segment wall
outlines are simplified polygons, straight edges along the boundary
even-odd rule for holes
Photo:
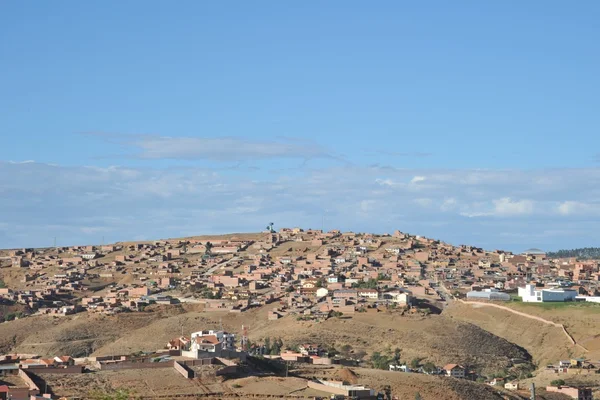
[[[336,387],[330,386],[315,382],[311,381],[308,381],[308,387],[311,388],[321,391],[329,393],[347,396],[348,395],[348,391],[344,389]]]
[[[111,363],[109,364],[101,363],[100,362],[98,366],[100,370],[112,370],[131,369],[170,368],[174,366],[174,361],[160,362],[139,362],[125,361],[123,362]]]
[[[370,389],[352,389],[352,387],[341,385],[329,386],[331,385],[326,385],[313,381],[308,381],[308,387],[321,391],[329,393],[342,395],[347,396],[355,396],[360,399],[361,398],[371,398],[372,394]]]
[[[178,361],[181,363],[188,366],[205,365],[210,365],[215,364],[215,359],[213,358],[203,358],[199,359]]]
[[[192,358],[196,359],[205,358],[219,357],[228,358],[237,358],[242,361],[246,361],[247,353],[243,352],[239,352],[228,350],[224,350],[218,349],[214,352],[190,351],[182,351],[181,355],[188,358]]]
[[[31,395],[32,394],[39,394],[39,389],[38,387],[33,381],[27,372],[23,370],[19,370],[18,372],[18,376],[25,382],[29,389]]]
[[[25,369],[32,372],[36,374],[78,374],[83,373],[83,366],[79,365],[70,366],[65,368],[50,368],[41,366],[39,367],[34,366]]]
[[[175,361],[173,365],[175,370],[178,372],[187,379],[191,379],[195,377],[195,374],[193,370],[192,370],[187,366],[186,365],[179,362]]]

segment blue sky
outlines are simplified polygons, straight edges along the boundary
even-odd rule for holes
[[[600,219],[600,103],[598,2],[529,1],[381,2],[336,1],[322,2],[231,1],[219,2],[180,1],[175,3],[145,0],[113,3],[64,1],[60,3],[1,2],[0,7],[0,190],[0,247],[51,245],[55,236],[60,244],[159,238],[193,234],[260,230],[271,220],[278,226],[320,227],[325,214],[325,228],[384,233],[397,229],[450,241],[518,251],[532,246],[550,249],[598,244],[597,225]]]

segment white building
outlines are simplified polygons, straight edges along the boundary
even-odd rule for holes
[[[374,289],[358,289],[358,296],[361,297],[378,300],[379,294],[378,290]]]
[[[467,293],[466,297],[469,299],[479,300],[498,301],[509,301],[511,296],[505,293],[500,292],[496,289],[485,289],[482,291],[471,291]]]
[[[205,351],[214,352],[219,349],[226,350],[235,350],[235,335],[223,331],[210,330],[206,331],[202,331],[191,333],[191,351]]]
[[[522,288],[518,288],[518,295],[521,297],[523,302],[556,302],[573,301],[579,293],[575,290],[569,289],[546,289],[536,290],[535,285],[529,284]]]
[[[401,305],[410,305],[412,302],[412,294],[410,291],[403,289],[397,289],[389,292],[383,293],[382,297],[386,300],[390,300],[394,303]]]

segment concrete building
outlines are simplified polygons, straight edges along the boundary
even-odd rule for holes
[[[507,294],[494,289],[485,289],[482,291],[471,291],[466,294],[467,299],[475,300],[498,301],[509,301],[511,297]]]
[[[202,331],[191,333],[191,350],[194,351],[199,350],[213,352],[218,348],[225,350],[235,350],[235,335],[223,331],[210,330],[206,331]]]
[[[527,284],[524,288],[518,287],[518,294],[522,299],[523,302],[556,302],[573,301],[578,294],[576,290],[566,289],[546,289],[536,290],[535,286],[531,284]]]

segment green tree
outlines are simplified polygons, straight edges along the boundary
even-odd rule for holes
[[[437,370],[436,365],[431,362],[426,362],[423,366],[423,370],[428,373],[431,373]]]
[[[399,364],[400,363],[401,349],[399,348],[395,348],[394,350],[394,354],[393,359],[392,359],[395,364]]]
[[[411,362],[411,368],[415,369],[419,368],[421,360],[421,358],[413,358]]]
[[[422,398],[419,392],[418,391],[415,395],[415,400],[422,400]]]
[[[6,288],[6,285],[4,281],[0,280],[0,288]]]
[[[352,349],[352,346],[348,344],[346,344],[342,346],[340,350],[340,354],[345,357],[348,357]]]
[[[384,355],[383,355],[379,352],[374,352],[371,356],[371,362],[374,368],[379,369],[387,370],[389,367],[393,360],[390,356]]]
[[[281,353],[282,343],[281,339],[273,339],[272,346],[271,344],[270,354],[273,355],[277,355]]]
[[[551,385],[554,386],[563,386],[565,385],[565,381],[562,379],[559,379],[551,381]]]
[[[267,354],[271,354],[271,339],[268,337],[266,337],[264,343],[265,349],[265,353]]]

